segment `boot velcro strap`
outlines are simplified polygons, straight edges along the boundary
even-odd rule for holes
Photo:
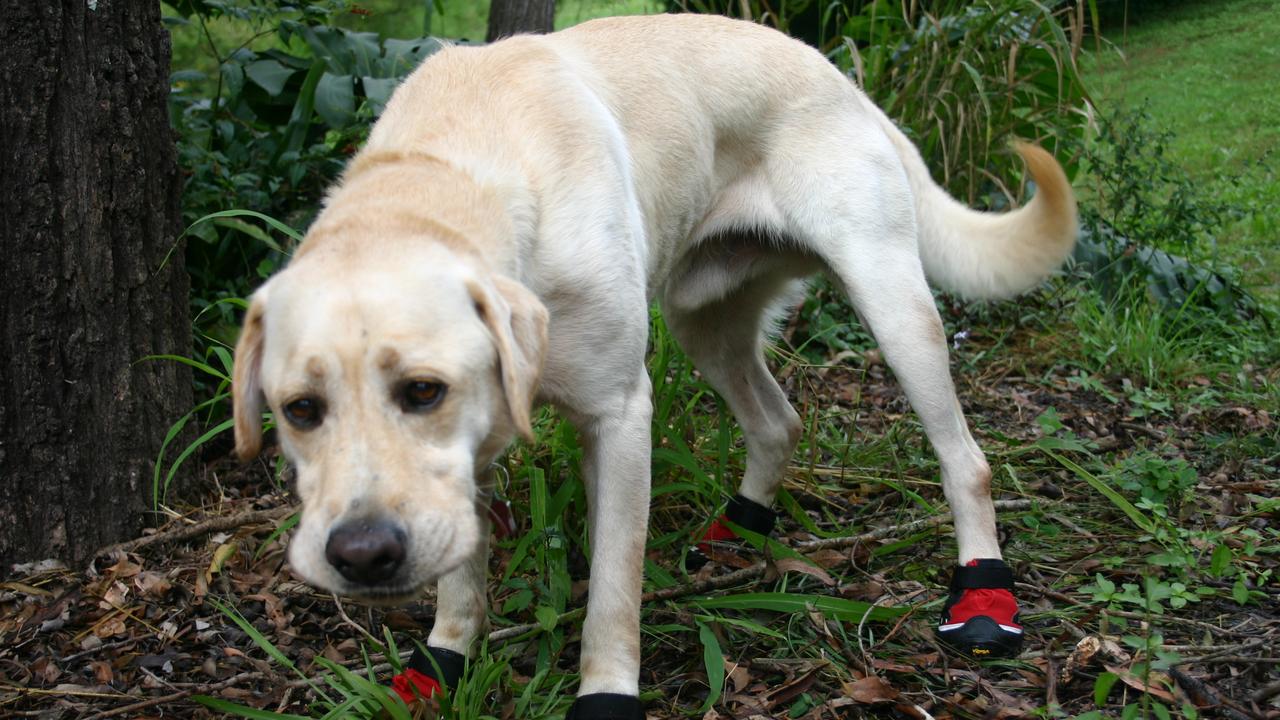
[[[950,590],[957,591],[971,589],[1001,589],[1012,590],[1014,586],[1014,578],[1012,570],[1001,560],[985,559],[978,561],[977,566],[961,566],[955,568],[950,586]]]
[[[735,495],[730,500],[724,513],[725,518],[742,528],[761,535],[769,535],[773,530],[776,520],[776,514],[773,510],[740,495]]]
[[[426,649],[430,654],[430,658],[422,652],[421,648],[415,649],[406,666],[438,681],[450,689],[456,688],[458,682],[461,678],[465,667],[466,659],[464,655],[447,649],[427,645]],[[432,663],[433,658],[444,677],[439,677]]]
[[[638,697],[634,696],[614,693],[594,693],[577,697],[564,720],[644,720],[645,716]]]

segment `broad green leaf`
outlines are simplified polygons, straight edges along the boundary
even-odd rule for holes
[[[274,59],[264,59],[255,61],[244,66],[244,73],[253,82],[273,97],[280,95],[289,79],[298,70],[286,66]]]
[[[245,81],[245,70],[240,64],[232,62],[224,62],[220,67],[220,73],[222,78],[223,90],[227,97],[232,98],[238,97],[241,93],[243,89]]]
[[[1210,564],[1210,574],[1216,577],[1222,577],[1230,566],[1233,558],[1233,554],[1229,546],[1224,543],[1216,546],[1212,554]]]
[[[1120,675],[1110,672],[1102,672],[1097,678],[1094,684],[1094,694],[1093,694],[1095,705],[1101,706],[1105,706],[1107,698],[1116,682],[1120,679]]]
[[[352,120],[355,108],[354,79],[351,75],[337,75],[326,73],[320,78],[315,91],[315,110],[330,127],[340,129],[346,127]]]
[[[380,115],[400,81],[396,78],[366,77],[361,78],[365,96],[373,107],[375,114]]]
[[[301,151],[306,139],[307,132],[310,126],[314,109],[316,88],[325,72],[325,63],[320,60],[316,60],[309,71],[299,92],[287,126],[286,140],[281,149],[280,158],[289,153],[297,153]]]
[[[698,623],[699,631],[699,638],[703,648],[703,660],[709,689],[709,693],[703,705],[698,712],[704,715],[711,709],[722,694],[725,676],[724,656],[717,638],[710,626],[703,623]]]
[[[535,617],[544,631],[549,632],[555,629],[558,619],[558,614],[554,608],[547,606],[539,606],[535,611]]]

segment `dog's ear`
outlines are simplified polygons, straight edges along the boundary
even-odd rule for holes
[[[478,280],[469,281],[468,287],[479,315],[493,336],[497,349],[503,387],[512,421],[520,435],[527,439],[532,439],[531,408],[544,361],[547,343],[548,312],[539,299],[522,284],[501,276],[494,275],[489,282]]]
[[[235,351],[232,388],[235,442],[235,450],[241,461],[248,461],[259,453],[262,443],[261,417],[265,400],[261,380],[261,371],[265,328],[264,315],[268,288],[264,285],[252,296]]]

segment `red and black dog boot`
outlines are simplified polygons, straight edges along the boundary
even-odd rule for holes
[[[406,704],[410,704],[419,697],[426,698],[456,687],[464,672],[466,661],[465,656],[457,652],[437,647],[427,646],[427,655],[420,648],[415,650],[402,672],[392,678],[392,687]]]
[[[974,559],[966,565],[955,568],[950,587],[950,595],[943,609],[937,634],[942,641],[966,655],[978,659],[1015,657],[1021,650],[1023,635],[1017,603],[1013,595],[1014,579],[1012,571],[1001,559]]]
[[[726,524],[730,522],[752,532],[762,535],[770,535],[776,523],[776,513],[771,509],[737,494],[731,498],[724,511],[708,528],[694,546],[690,548],[686,556],[686,569],[695,570],[709,562],[710,543],[738,540],[739,536]]]

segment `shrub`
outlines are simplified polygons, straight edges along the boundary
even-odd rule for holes
[[[330,26],[343,3],[297,5],[281,0],[253,0],[241,3],[183,0],[168,23],[197,31],[213,54],[218,76],[211,90],[205,73],[189,70],[174,73],[170,112],[179,137],[179,158],[188,180],[184,192],[184,218],[190,228],[187,263],[192,276],[192,296],[199,344],[231,343],[236,329],[232,305],[222,301],[243,296],[282,265],[290,249],[288,237],[279,241],[266,229],[241,217],[222,216],[196,224],[203,218],[229,209],[254,210],[301,229],[308,225],[322,194],[363,140],[397,83],[440,45],[434,39],[396,40]],[[244,45],[224,55],[219,50],[209,23],[214,19],[253,30],[252,37],[274,46],[258,52]]]
[[[1232,272],[1217,262],[1215,235],[1228,217],[1230,208],[1206,196],[1184,170],[1165,155],[1170,133],[1151,129],[1151,119],[1143,109],[1131,110],[1121,109],[1098,117],[1096,137],[1086,147],[1084,159],[1089,171],[1083,186],[1086,202],[1082,204],[1082,232],[1075,258],[1080,266],[1091,273],[1094,285],[1109,300],[1121,298],[1136,286],[1164,309],[1194,318],[1199,313],[1241,320],[1257,316],[1258,304],[1237,282]]]

